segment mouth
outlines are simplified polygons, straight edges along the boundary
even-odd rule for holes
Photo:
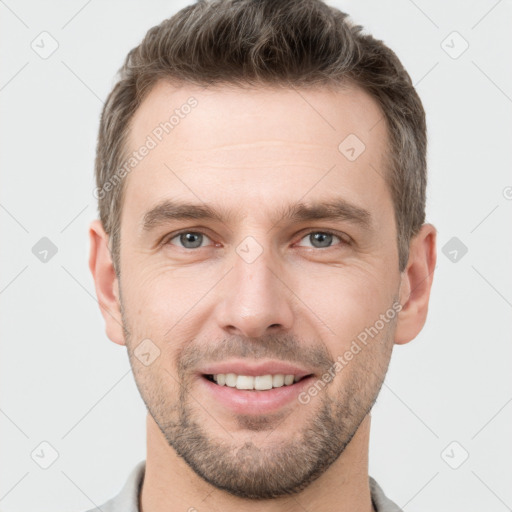
[[[271,414],[278,412],[285,407],[291,407],[295,404],[300,404],[298,398],[301,392],[314,382],[315,376],[311,368],[280,360],[268,360],[252,361],[241,359],[232,359],[204,366],[197,374],[200,388],[206,399],[210,401],[212,406],[218,407],[236,414],[249,415]]]
[[[313,374],[275,374],[247,375],[231,373],[222,374],[218,373],[207,373],[201,375],[199,381],[205,398],[220,406],[224,409],[240,415],[255,416],[277,413],[285,407],[290,407],[300,405],[299,395],[313,383],[315,378]]]
[[[240,390],[253,391],[267,391],[273,389],[292,385],[313,376],[313,374],[302,375],[294,374],[279,374],[249,375],[241,375],[233,373],[221,373],[217,374],[203,374],[203,378],[219,386],[223,386]]]

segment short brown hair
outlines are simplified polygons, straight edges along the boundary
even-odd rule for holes
[[[303,87],[351,84],[360,87],[376,100],[382,110],[389,136],[385,177],[394,204],[400,272],[404,270],[408,262],[410,240],[419,230],[425,220],[426,172],[426,125],[424,108],[408,74],[395,54],[381,41],[362,33],[363,27],[352,23],[346,14],[318,0],[199,0],[148,31],[140,45],[131,50],[119,72],[119,79],[107,99],[101,116],[95,165],[99,216],[109,238],[114,267],[119,277],[120,223],[124,185],[112,186],[112,180],[127,155],[127,142],[131,119],[141,102],[160,79],[197,85],[224,84],[243,85],[247,84]]]

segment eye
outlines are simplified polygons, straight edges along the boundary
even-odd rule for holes
[[[183,231],[176,234],[167,240],[166,244],[172,243],[176,238],[183,248],[188,249],[193,249],[200,248],[204,239],[209,240],[209,238],[204,234],[200,232],[187,231]]]
[[[205,234],[201,232],[197,232],[188,230],[179,232],[168,238],[165,244],[171,244],[186,249],[196,249],[207,246],[202,243],[211,239]],[[330,231],[325,231],[316,230],[305,234],[300,240],[310,240],[311,245],[298,245],[304,247],[310,247],[318,249],[327,249],[333,247],[333,240],[337,239],[341,245],[347,245],[351,242],[342,238],[342,236]],[[177,240],[177,242],[172,241]]]
[[[333,239],[337,239],[343,244],[348,244],[349,242],[341,238],[341,236],[329,231],[311,231],[302,238],[308,240],[313,244],[310,247],[322,249],[333,247],[332,246]]]

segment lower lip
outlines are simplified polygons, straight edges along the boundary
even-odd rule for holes
[[[266,414],[278,411],[285,406],[295,401],[299,404],[298,395],[313,381],[313,376],[306,377],[291,385],[259,391],[255,390],[242,390],[225,386],[221,386],[201,375],[199,379],[201,384],[210,395],[218,402],[232,411],[239,414],[254,415]]]

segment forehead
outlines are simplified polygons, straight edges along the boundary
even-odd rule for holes
[[[129,143],[130,149],[161,127],[165,130],[165,123],[171,120],[171,129],[179,144],[190,148],[207,147],[210,141],[216,144],[232,143],[235,135],[238,142],[252,142],[257,138],[273,137],[292,142],[314,142],[322,138],[327,145],[336,144],[348,129],[353,129],[362,140],[371,142],[385,136],[385,123],[377,123],[384,116],[376,101],[362,89],[348,84],[335,90],[321,87],[307,89],[267,87],[238,87],[234,85],[219,85],[203,87],[191,85],[175,85],[160,79],[136,111],[130,124]],[[186,126],[193,124],[196,137],[188,137]]]
[[[219,204],[233,199],[247,211],[257,205],[262,212],[267,205],[260,203],[266,198],[283,206],[290,204],[289,200],[317,196],[337,190],[346,192],[359,203],[382,201],[387,188],[383,178],[385,157],[387,150],[387,131],[382,112],[376,101],[360,88],[348,87],[337,90],[322,88],[315,89],[219,86],[201,87],[189,85],[176,86],[160,80],[142,103],[131,120],[127,143],[129,153],[138,153],[137,161],[125,178],[123,218],[126,210],[136,212],[139,217],[151,206],[163,199],[175,197],[194,199]]]

